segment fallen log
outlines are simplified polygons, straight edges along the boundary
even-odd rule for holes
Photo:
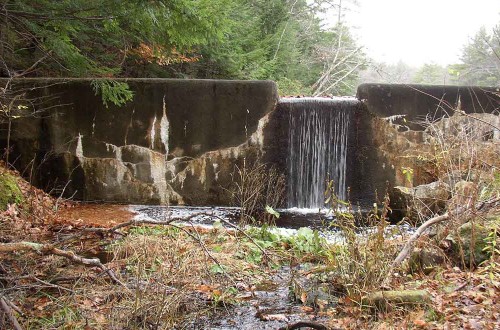
[[[391,306],[403,306],[422,305],[429,304],[431,300],[430,294],[425,290],[403,290],[399,291],[395,290],[396,291],[377,291],[370,294],[362,299],[362,305],[377,308],[382,310],[386,309]]]

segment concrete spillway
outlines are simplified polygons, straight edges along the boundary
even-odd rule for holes
[[[359,101],[354,98],[284,98],[279,101],[289,108],[289,132],[287,170],[287,195],[288,207],[309,208],[321,208],[324,204],[324,193],[327,182],[333,181],[335,192],[339,198],[345,200],[347,196],[346,178],[347,168],[348,133],[351,114],[351,110],[358,105]]]

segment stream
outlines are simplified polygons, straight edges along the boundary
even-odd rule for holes
[[[191,223],[204,226],[211,226],[218,217],[237,225],[240,215],[240,211],[238,207],[210,207],[172,206],[130,205],[130,210],[136,214],[136,219],[147,219],[161,221],[170,218],[184,218],[195,215],[191,220]],[[290,209],[280,209],[276,210],[281,214],[279,218],[275,219],[276,228],[297,229],[304,227],[308,227],[314,229],[320,229],[328,227],[325,220],[332,221],[334,216],[327,215],[327,211],[316,209],[299,209],[294,208]],[[196,216],[199,212],[200,216]]]
[[[272,274],[269,281],[259,284],[250,292],[241,297],[242,303],[217,310],[213,315],[204,315],[186,325],[189,329],[211,329],[218,330],[241,329],[278,329],[302,321],[311,321],[324,324],[327,320],[325,316],[319,317],[312,308],[304,307],[300,301],[296,302],[290,296],[291,272],[289,267],[283,267]],[[183,218],[191,216],[190,225],[210,227],[218,217],[235,224],[239,221],[239,209],[232,207],[193,207],[130,205],[129,209],[136,214],[136,219],[146,219],[160,221],[171,218]],[[328,227],[329,222],[334,221],[334,217],[323,211],[317,210],[291,209],[279,210],[280,216],[276,221],[276,226],[269,229],[283,235],[296,235],[300,227],[307,227],[319,230],[321,236],[330,242],[342,243],[344,239],[341,232]],[[395,230],[399,231],[399,235],[404,235],[413,231],[409,226],[387,226],[386,230],[388,235],[394,235]],[[358,230],[358,235],[364,236],[375,228],[365,227]]]
[[[326,320],[315,315],[311,308],[304,308],[300,302],[295,302],[290,296],[291,271],[289,267],[282,267],[266,281],[255,286],[253,290],[245,293],[240,298],[243,302],[239,304],[225,308],[221,308],[211,315],[203,315],[185,326],[191,329],[209,329],[218,330],[241,329],[278,329],[302,321],[312,321],[320,323]],[[128,208],[136,214],[136,219],[164,220],[170,218],[183,218],[195,215],[191,219],[190,224],[207,227],[212,226],[215,220],[213,216],[219,217],[234,224],[238,223],[240,213],[238,208],[232,207],[182,207],[172,206],[168,207],[143,205],[132,205]],[[325,214],[321,215],[316,211],[298,210],[279,210],[280,216],[276,221],[276,230],[285,235],[293,235],[300,227],[325,228],[325,222],[320,218],[325,218]]]
[[[326,321],[326,317],[320,317],[306,313],[299,302],[293,302],[289,295],[289,285],[291,277],[291,273],[289,267],[284,267],[277,272],[269,281],[257,285],[254,291],[248,293],[244,303],[230,307],[224,310],[222,309],[212,315],[201,317],[189,324],[187,328],[198,329],[228,330],[243,329],[243,330],[264,329],[275,330],[300,321],[312,321],[320,323]]]

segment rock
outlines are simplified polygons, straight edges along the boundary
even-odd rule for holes
[[[449,185],[441,181],[438,181],[422,185],[412,188],[400,186],[394,187],[391,193],[391,208],[394,210],[401,210],[408,217],[416,221],[419,217],[428,216],[438,213],[444,209],[446,205],[446,201],[450,198],[450,189]]]
[[[476,266],[485,261],[490,257],[489,252],[484,250],[487,245],[486,239],[496,225],[497,229],[500,223],[500,215],[494,215],[483,221],[476,220],[474,223],[470,221],[462,225],[453,233],[452,233],[445,238],[445,245],[449,246],[452,259],[460,265],[467,267],[471,265]]]
[[[425,129],[427,134],[430,130],[438,128],[450,135],[455,135],[458,137],[462,137],[464,133],[472,141],[481,141],[500,140],[500,130],[496,129],[496,127],[500,127],[500,116],[490,113],[475,113],[465,116],[458,112],[450,117],[441,120],[435,125],[436,127]]]
[[[16,203],[17,204],[22,202],[23,198],[21,191],[19,188],[15,177],[6,172],[0,174],[0,211],[6,211],[8,204]]]
[[[404,306],[425,305],[430,303],[431,297],[429,293],[425,290],[403,290],[401,291],[380,291],[374,292],[370,294],[362,299],[362,304],[366,306],[374,307],[383,310],[385,310],[392,306]]]
[[[339,294],[343,294],[343,290],[337,288],[332,284],[328,282],[323,282],[313,276],[310,278],[303,276],[297,276],[292,279],[290,287],[291,295],[294,300],[302,302],[303,305],[317,307],[321,310],[333,306],[337,303]]]
[[[445,183],[440,181],[436,181],[428,184],[418,186],[414,188],[414,197],[423,201],[444,201],[450,198],[450,187]]]
[[[432,272],[437,266],[442,265],[445,261],[445,257],[443,254],[443,252],[437,249],[427,249],[415,249],[411,255],[409,259],[408,267],[410,273],[421,272],[428,274]]]
[[[475,183],[463,180],[461,180],[454,185],[453,193],[453,197],[447,202],[448,206],[448,210],[453,210],[459,207],[465,207],[468,205],[472,205],[476,196],[477,198],[477,186]]]

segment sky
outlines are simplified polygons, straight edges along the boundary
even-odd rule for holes
[[[432,63],[445,65],[459,62],[460,53],[467,41],[483,26],[490,30],[497,24],[500,24],[500,0],[357,0],[358,5],[345,12],[344,20],[351,26],[361,45],[364,45],[368,55],[375,60],[387,63],[396,63],[400,60],[412,66],[419,66],[425,63]],[[332,20],[336,20],[336,16],[332,13]]]

